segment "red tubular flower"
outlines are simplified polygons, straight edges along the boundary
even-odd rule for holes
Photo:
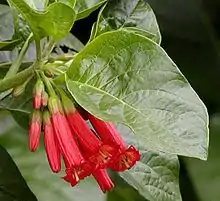
[[[63,157],[66,169],[66,171],[65,169],[66,175],[63,177],[62,178],[66,181],[72,185],[70,186],[75,186],[79,181],[83,179],[87,176],[88,176],[88,172],[90,175],[92,171],[92,169],[89,163],[87,162],[82,162],[80,166],[77,166],[73,168],[72,167],[69,163],[65,157]]]
[[[87,176],[91,174],[91,169],[89,168],[83,168],[86,167],[84,166],[89,167],[83,157],[77,145],[73,135],[72,134],[66,118],[64,114],[63,113],[60,101],[56,98],[52,97],[50,97],[48,103],[49,109],[52,116],[51,117],[52,122],[54,129],[56,138],[58,142],[59,148],[64,158],[64,159],[66,166],[66,170],[67,176],[64,177],[65,180],[71,183],[71,185],[78,183],[79,179],[83,179],[86,175]]]
[[[52,171],[56,173],[60,171],[61,167],[60,158],[60,153],[54,131],[51,121],[49,111],[45,110],[43,115],[44,129],[44,141],[45,149],[48,160],[50,166]]]
[[[95,178],[99,185],[101,189],[104,193],[107,191],[111,190],[114,186],[114,185],[106,170],[104,169],[99,169],[95,171],[92,174],[94,178]]]
[[[88,114],[88,117],[95,130],[99,135],[101,138],[103,142],[111,144],[113,146],[120,146],[119,151],[113,160],[109,167],[116,171],[126,171],[124,170],[131,168],[139,159],[140,161],[140,153],[136,150],[134,146],[129,146],[131,147],[127,148],[125,143],[120,135],[117,130],[112,123],[106,122],[103,121],[97,118],[90,114]]]
[[[107,144],[103,144],[101,140],[96,137],[79,113],[75,108],[71,100],[64,95],[62,94],[63,95],[62,99],[67,119],[72,130],[77,137],[80,147],[82,150],[86,159],[91,163],[94,168],[95,169],[100,168],[104,168],[107,164],[111,162],[112,157],[116,154],[118,150],[115,148]]]
[[[35,150],[36,152],[37,146],[38,148],[41,133],[42,117],[41,112],[37,110],[34,110],[32,114],[29,126],[29,147],[30,151],[34,152]]]
[[[42,103],[42,96],[44,89],[44,84],[42,80],[38,79],[36,83],[34,88],[33,95],[34,96],[33,99],[33,108],[38,109],[41,107]]]

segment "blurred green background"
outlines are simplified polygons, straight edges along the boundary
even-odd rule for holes
[[[219,93],[220,81],[220,0],[147,0],[155,12],[162,34],[162,46],[176,63],[182,72],[203,101],[207,107],[210,115],[210,144],[209,157],[207,161],[200,161],[197,159],[180,157],[181,168],[180,171],[180,184],[183,201],[220,201],[220,97]],[[13,157],[16,163],[20,168],[30,187],[37,195],[40,200],[61,200],[88,201],[95,200],[99,201],[107,199],[109,200],[132,201],[140,201],[145,200],[135,190],[131,188],[115,175],[112,176],[118,185],[109,195],[102,195],[96,184],[93,180],[87,180],[76,188],[69,188],[67,184],[58,182],[59,178],[51,174],[46,161],[39,158],[45,158],[43,151],[34,154],[27,152],[26,137],[23,129],[16,124],[7,113],[0,112],[0,138],[1,144],[5,146]],[[98,12],[95,12],[87,18],[76,23],[72,32],[75,35],[85,44],[89,37],[92,24],[96,20]],[[14,144],[19,144],[15,148]],[[43,172],[41,167],[45,167]],[[9,138],[8,135],[14,136]]]

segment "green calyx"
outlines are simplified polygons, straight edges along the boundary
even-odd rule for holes
[[[68,97],[63,90],[59,90],[59,91],[61,98],[65,114],[68,114],[76,112],[74,111],[76,110],[74,105],[70,98],[68,98]]]
[[[50,125],[51,124],[50,119],[51,116],[49,111],[46,109],[45,109],[43,113],[43,120],[44,124]]]
[[[38,79],[35,85],[34,90],[34,94],[37,95],[41,96],[44,90],[44,84],[42,80],[40,79]]]
[[[31,118],[31,123],[37,123],[41,124],[42,120],[42,115],[40,110],[33,110]]]
[[[48,103],[48,107],[51,114],[55,114],[59,112],[62,113],[63,113],[62,105],[60,101],[57,97],[51,96],[50,98],[49,96]]]

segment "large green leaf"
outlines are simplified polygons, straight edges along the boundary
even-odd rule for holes
[[[24,201],[26,200],[31,201],[35,201],[37,200],[33,193],[31,192],[21,174],[13,161],[10,156],[4,148],[0,145],[0,161],[1,159],[0,168],[0,200],[9,201],[15,201],[13,200],[20,201]]]
[[[135,189],[122,179],[119,175],[112,172],[110,172],[111,174],[111,179],[112,179],[115,186],[109,193],[108,191],[107,197],[107,201],[147,201],[144,197],[140,195],[136,189]]]
[[[115,30],[122,28],[137,28],[129,31],[134,31],[140,34],[148,37],[159,43],[161,42],[161,37],[158,25],[153,11],[149,5],[143,0],[112,0],[114,1],[109,1],[105,8],[100,11],[97,23],[96,25],[94,37],[99,35],[108,31]]]
[[[76,0],[58,0],[58,1],[66,4],[72,8],[74,8],[75,4],[76,4]]]
[[[137,189],[140,194],[150,201],[182,201],[181,196],[179,188],[179,166],[178,157],[175,155],[167,154],[159,152],[153,152],[148,149],[144,142],[136,141],[132,133],[124,126],[118,125],[117,127],[120,132],[128,144],[132,144],[136,146],[141,154],[141,160],[131,169],[119,174],[123,179],[136,189]]]
[[[121,30],[106,33],[101,35],[88,45],[79,53],[75,57],[72,64],[67,73],[66,84],[71,94],[80,105],[93,114],[107,121],[119,122],[129,126],[136,135],[138,140],[143,141],[149,150],[160,151],[206,159],[208,146],[208,116],[206,108],[174,63],[167,55],[163,49],[151,40],[136,34]]]
[[[74,10],[75,10],[77,14],[77,18],[78,20],[84,18],[88,16],[94,11],[100,7],[103,3],[107,1],[108,0],[77,0],[76,3]]]
[[[39,201],[51,201],[49,200],[58,201],[89,201],[93,200],[100,201],[105,201],[105,195],[101,191],[97,185],[93,180],[88,178],[83,181],[78,185],[72,188],[68,183],[64,182],[60,177],[64,175],[63,171],[61,174],[53,174],[50,169],[44,152],[43,143],[41,145],[38,150],[34,153],[29,152],[27,142],[27,138],[26,131],[20,128],[13,120],[9,115],[5,119],[1,119],[1,122],[4,123],[4,131],[0,133],[0,138],[1,144],[5,146],[17,164],[21,172],[31,189],[35,194]],[[26,201],[26,199],[22,199],[21,201]]]
[[[70,7],[63,3],[59,3],[59,2],[51,4],[48,6],[45,12],[41,12],[33,10],[24,0],[8,0],[10,3],[12,5],[21,13],[24,18],[28,23],[34,34],[39,39],[45,36],[53,36],[56,40],[60,39],[66,35],[70,30],[73,24],[75,19],[75,15],[74,10]]]
[[[1,146],[0,147],[0,161],[1,159],[0,168],[0,200],[9,201],[36,201],[35,197],[28,187],[26,183],[18,169],[16,165],[13,161],[10,156],[5,149]],[[6,118],[2,115],[0,115],[0,134],[1,134],[6,131],[6,127],[5,123],[8,123],[8,118]]]
[[[31,7],[36,10],[40,10],[40,11],[44,10],[48,1],[49,0],[25,0],[26,3]]]

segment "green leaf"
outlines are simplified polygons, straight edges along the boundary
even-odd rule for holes
[[[21,13],[24,18],[28,23],[34,34],[36,38],[40,39],[46,36],[52,36],[55,38],[54,39],[58,40],[64,37],[70,30],[74,22],[75,18],[75,14],[73,9],[65,4],[61,3],[56,3],[50,4],[47,8],[45,12],[41,12],[33,10],[24,0],[8,0],[10,3],[12,5]]]
[[[111,173],[111,179],[113,179],[113,184],[114,182],[115,186],[112,190],[108,192],[107,197],[107,201],[142,201],[146,201],[146,199],[137,192],[139,191],[136,190],[121,178],[119,175],[112,172]]]
[[[0,28],[1,32],[0,37],[0,41],[10,40],[12,37],[14,30],[13,22],[12,17],[11,10],[10,12],[10,7],[5,5],[1,5],[0,3]]]
[[[146,36],[152,39],[160,45],[161,37],[158,25],[153,11],[149,5],[143,0],[113,0],[108,2],[108,4],[100,11],[96,27],[96,32],[95,36],[97,36],[108,31],[115,30],[122,28],[131,28],[128,30],[137,32],[142,35]]]
[[[25,0],[25,1],[29,6],[35,10],[40,10],[41,11],[45,10],[46,5],[48,1],[49,0]]]
[[[1,146],[0,147],[0,161],[1,159],[0,168],[0,199],[6,201],[15,201],[13,200],[20,201],[28,200],[31,201],[35,201],[37,200],[33,193],[30,190],[22,176],[16,165],[13,161],[10,156],[5,149]],[[2,114],[0,117],[0,134],[3,134],[2,133],[6,127],[5,126],[6,121],[7,123],[7,119],[3,118]]]
[[[76,4],[76,0],[58,0],[58,1],[66,4],[72,8],[74,8],[75,4]]]
[[[11,7],[13,16],[14,24],[14,32],[13,39],[22,39],[23,43],[25,42],[31,33],[31,32],[30,28],[28,24],[24,18],[22,16],[16,9]]]
[[[158,45],[145,37],[121,30],[117,31],[109,32],[101,35],[89,44],[79,53],[75,57],[67,73],[66,82],[68,88],[73,97],[80,105],[93,114],[106,121],[119,122],[128,126],[136,135],[138,140],[143,141],[150,151],[160,151],[205,159],[207,158],[208,142],[208,116],[206,108],[172,60],[167,55],[165,51]]]
[[[129,129],[121,125],[116,126],[128,144],[132,144],[140,151],[141,155],[141,160],[131,169],[119,174],[125,181],[136,189],[137,189],[139,193],[147,199],[151,201],[182,201],[181,196],[179,188],[179,163],[178,158],[176,155],[161,153],[163,152],[153,152],[148,149],[144,142],[140,142],[136,140],[131,132],[129,132]]]
[[[141,161],[139,162],[130,170],[120,174],[122,178],[139,191],[140,194],[151,201],[182,201],[181,197],[178,184],[178,177],[179,167],[178,160],[177,156],[173,155],[167,155],[163,153],[157,153],[148,151],[150,150],[142,149],[140,146],[139,149],[141,151],[142,155]]]
[[[158,36],[155,35],[149,32],[142,29],[141,29],[134,27],[125,27],[127,28],[122,28],[125,29],[127,31],[132,32],[136,34],[144,36],[152,40],[160,45],[161,39],[159,41]]]
[[[77,20],[84,18],[85,18],[91,14],[91,13],[100,7],[103,3],[107,1],[108,0],[77,0],[74,9],[76,11],[77,15]]]
[[[98,186],[93,179],[89,178],[82,181],[78,186],[72,187],[60,177],[64,176],[64,172],[57,174],[52,173],[49,167],[45,154],[43,146],[43,141],[36,152],[34,153],[29,152],[27,142],[27,138],[26,131],[17,126],[16,124],[10,116],[7,116],[7,121],[1,120],[4,124],[4,131],[0,134],[0,138],[1,144],[5,146],[17,164],[21,172],[31,189],[35,194],[39,201],[51,201],[49,200],[58,201],[86,201],[90,200],[103,201],[105,200],[105,195],[101,191]],[[28,199],[24,199],[20,201],[23,201]]]

